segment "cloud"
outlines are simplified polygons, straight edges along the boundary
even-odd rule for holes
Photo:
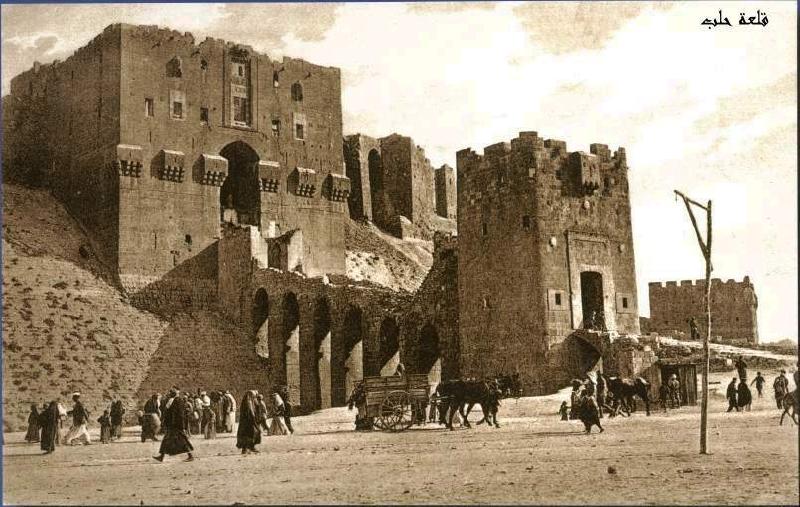
[[[562,54],[581,50],[602,48],[612,35],[629,21],[648,9],[667,9],[671,7],[665,2],[649,3],[635,2],[526,2],[515,7],[514,12],[519,18],[522,25],[536,44],[553,54]]]

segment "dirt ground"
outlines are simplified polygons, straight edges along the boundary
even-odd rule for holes
[[[604,419],[605,433],[584,435],[579,421],[561,422],[555,413],[564,394],[505,401],[500,412],[501,429],[477,427],[449,432],[431,424],[400,433],[352,432],[354,413],[338,407],[294,420],[297,431],[292,437],[264,437],[260,455],[241,456],[235,447],[235,435],[225,434],[212,441],[194,438],[197,460],[186,464],[181,457],[168,457],[162,465],[151,458],[159,444],[138,442],[138,428],[128,428],[122,442],[58,448],[52,456],[42,456],[36,444],[24,444],[22,433],[5,434],[4,458],[4,504],[163,504],[352,503],[696,504],[797,504],[798,494],[798,427],[787,421],[778,426],[779,414],[769,389],[762,400],[756,399],[751,412],[725,413],[726,405],[717,384],[712,392],[709,439],[713,455],[699,455],[699,410],[695,406],[647,417],[639,412],[628,418]]]

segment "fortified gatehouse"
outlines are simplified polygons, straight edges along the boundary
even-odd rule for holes
[[[265,239],[298,229],[304,232],[305,255],[302,269],[307,275],[345,273],[343,228],[350,188],[342,157],[342,113],[339,69],[287,58],[277,62],[249,47],[209,38],[197,45],[192,35],[150,26],[114,24],[65,61],[39,65],[13,79],[8,99],[5,158],[10,168],[26,163],[46,168],[40,176],[90,232],[96,249],[118,275],[123,287],[133,292],[180,269],[207,278],[208,268],[215,265],[215,247],[222,221],[255,226]]]
[[[595,367],[603,354],[603,336],[593,340],[575,331],[586,329],[605,330],[614,335],[639,332],[639,327],[627,168],[624,148],[612,153],[605,144],[592,144],[589,152],[568,152],[564,141],[541,139],[536,132],[522,132],[515,140],[486,147],[482,156],[467,148],[457,153],[458,193],[458,308],[461,375],[480,376],[512,371],[521,372],[528,392],[546,392],[567,384],[569,379]]]

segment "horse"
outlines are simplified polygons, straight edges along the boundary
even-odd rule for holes
[[[464,380],[456,379],[441,382],[436,389],[437,396],[442,401],[440,407],[446,407],[446,411],[440,408],[440,423],[445,424],[448,429],[453,430],[452,420],[456,411],[460,414],[466,427],[471,427],[464,412],[465,405],[469,405],[469,410],[476,404],[480,404],[482,409],[485,420],[493,419],[497,428],[496,416],[491,414],[492,407],[496,404],[499,397],[495,386],[489,384],[490,382],[471,379]]]
[[[518,398],[521,396],[523,391],[519,373],[503,374],[487,379],[487,381],[491,387],[493,382],[497,395],[497,399],[490,400],[490,405],[488,410],[490,417],[487,424],[491,425],[494,424],[495,428],[500,428],[497,418],[497,414],[500,404],[500,400],[513,397]],[[476,423],[479,425],[487,421],[486,416]],[[465,415],[468,416],[473,405],[469,405]]]
[[[636,377],[632,380],[613,376],[615,377],[608,377],[607,381],[608,391],[617,399],[626,404],[630,411],[635,411],[634,397],[638,396],[644,401],[646,410],[646,415],[650,417],[650,404],[649,391],[650,385],[643,377]]]
[[[793,422],[798,426],[798,413],[800,409],[798,401],[798,393],[797,389],[793,391],[785,394],[782,401],[783,412],[781,416],[779,425],[782,425],[784,416],[788,414]]]

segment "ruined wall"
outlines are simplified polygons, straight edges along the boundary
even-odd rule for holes
[[[4,98],[4,114],[4,171],[28,175],[25,183],[46,184],[75,217],[91,230],[95,249],[108,264],[117,265],[119,195],[117,174],[109,170],[108,164],[117,158],[115,148],[120,138],[120,76],[121,54],[119,25],[111,25],[65,61],[56,61],[48,65],[34,64],[33,68],[11,79],[11,94]]]
[[[345,137],[343,144],[344,158],[347,176],[351,182],[351,191],[348,203],[351,218],[373,220],[373,210],[372,187],[370,177],[369,154],[373,149],[379,157],[380,151],[380,145],[379,140],[360,134]]]
[[[719,336],[724,341],[742,341],[752,344],[759,344],[757,317],[758,300],[749,277],[745,276],[741,283],[731,279],[724,282],[719,279],[711,279],[711,300],[712,336]],[[673,281],[649,283],[650,318],[649,331],[668,334],[678,331],[689,332],[688,319],[695,317],[702,337],[706,329],[705,288],[705,280],[684,280],[680,282]]]
[[[435,190],[436,214],[444,218],[455,220],[457,209],[457,192],[455,180],[455,174],[453,168],[445,164],[439,168],[435,169]]]
[[[605,145],[591,144],[591,155],[580,152],[568,153],[564,142],[540,139],[535,132],[523,132],[515,140],[486,147],[482,156],[469,149],[457,152],[457,165],[459,258],[458,281],[462,374],[482,376],[518,368],[529,392],[545,391],[556,387],[548,384],[547,363],[557,365],[563,361],[565,348],[559,346],[574,329],[584,328],[583,307],[585,297],[581,289],[582,272],[597,273],[597,310],[604,313],[606,328],[622,333],[639,333],[626,159],[622,148],[612,156]]]
[[[356,134],[346,138],[344,142],[345,161],[352,188],[349,204],[352,218],[362,217],[369,219],[381,228],[399,237],[413,236],[430,238],[433,230],[448,227],[435,220],[435,198],[434,171],[422,148],[416,145],[411,138],[397,134],[378,139]]]

